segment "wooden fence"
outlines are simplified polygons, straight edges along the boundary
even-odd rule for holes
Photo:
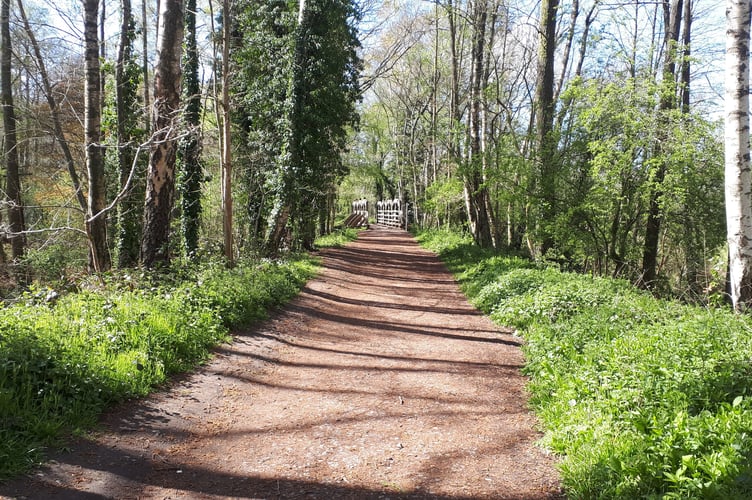
[[[368,208],[368,201],[365,199],[353,201],[351,207],[351,213],[345,221],[344,226],[349,228],[364,227],[368,226],[369,213]]]
[[[404,227],[404,216],[402,208],[402,203],[398,198],[393,200],[386,200],[377,202],[376,211],[376,222],[379,224],[394,227]]]

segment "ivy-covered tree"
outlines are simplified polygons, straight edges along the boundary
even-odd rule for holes
[[[242,180],[245,211],[245,221],[251,246],[257,248],[262,245],[267,227],[275,171],[285,135],[285,114],[291,53],[291,35],[294,29],[295,15],[284,0],[250,0],[239,3],[235,19],[236,27],[231,55],[237,78],[232,79],[234,122],[242,137],[237,143],[236,166]]]
[[[333,186],[346,172],[341,156],[345,149],[348,132],[357,121],[356,103],[359,97],[358,77],[361,64],[357,52],[359,45],[355,28],[359,17],[355,6],[347,0],[310,0],[299,3],[297,19],[289,4],[273,0],[269,2],[250,2],[242,5],[238,15],[237,44],[233,56],[240,75],[235,84],[239,128],[248,134],[244,176],[250,189],[248,202],[252,235],[259,236],[267,225],[265,246],[268,252],[275,253],[289,234],[294,247],[311,247],[320,213],[327,213]]]
[[[326,209],[330,187],[346,173],[342,160],[349,128],[357,123],[356,103],[359,97],[358,77],[361,65],[357,52],[359,45],[356,29],[358,13],[353,4],[346,0],[301,0],[297,24],[293,37],[293,54],[286,113],[286,134],[277,174],[278,180],[266,249],[273,253],[280,248],[283,235],[289,228],[293,246],[312,249],[319,212]]]
[[[201,133],[201,91],[199,79],[199,55],[196,34],[196,0],[186,0],[185,15],[185,50],[183,58],[183,123],[186,130],[180,141],[178,156],[180,162],[179,189],[181,204],[181,223],[183,242],[187,256],[194,256],[198,248],[199,241],[200,217],[202,209],[201,200],[201,186],[204,175],[201,157],[202,148]]]
[[[117,206],[117,233],[118,267],[129,267],[138,264],[143,216],[143,202],[145,190],[145,164],[136,157],[137,148],[144,138],[138,93],[142,70],[134,56],[133,49],[136,33],[130,0],[121,0],[121,25],[115,71],[116,101],[117,157],[120,190],[124,190]]]

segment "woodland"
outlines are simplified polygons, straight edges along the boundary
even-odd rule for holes
[[[727,261],[724,197],[722,120],[723,20],[717,7],[701,0],[615,3],[602,0],[534,3],[490,0],[470,3],[372,2],[254,2],[152,5],[93,3],[63,7],[43,4],[7,5],[4,69],[5,229],[1,254],[9,293],[35,282],[66,281],[68,276],[222,256],[229,264],[243,256],[273,256],[284,250],[310,249],[315,236],[329,233],[354,199],[395,199],[408,204],[414,227],[468,230],[478,245],[555,263],[566,269],[626,279],[656,293],[705,303],[723,296]]]
[[[439,0],[432,2],[389,0],[162,0],[131,5],[131,0],[86,0],[61,5],[37,0],[0,1],[0,86],[3,116],[3,190],[0,251],[0,292],[6,305],[0,331],[0,397],[2,478],[39,461],[39,443],[83,424],[110,402],[146,392],[170,373],[197,362],[235,326],[263,317],[266,309],[289,298],[313,271],[308,255],[341,225],[355,199],[403,201],[411,228],[449,263],[478,307],[499,322],[528,333],[535,410],[550,415],[548,445],[585,465],[563,479],[576,498],[600,498],[599,474],[613,482],[612,497],[669,492],[709,497],[750,490],[749,445],[741,443],[752,428],[748,415],[749,325],[745,311],[752,300],[752,205],[749,194],[749,4],[731,0],[723,7],[710,0]],[[603,384],[603,352],[588,350],[642,332],[647,334],[655,366],[613,364],[614,373],[632,373],[636,384],[609,388],[614,418],[601,412],[603,427],[578,428],[594,416],[572,402],[594,393],[593,372]],[[658,391],[659,382],[674,377],[680,392],[682,373],[703,376],[715,369],[716,379],[703,378],[698,401]],[[615,451],[593,437],[618,445],[606,425],[625,426],[649,440]],[[674,358],[658,356],[660,340],[682,335]],[[562,444],[576,441],[591,454],[587,460]],[[658,436],[671,422],[688,433]],[[95,340],[103,345],[94,356],[79,349]],[[648,457],[634,468],[626,457]],[[714,442],[699,439],[712,426]],[[665,359],[687,361],[678,369]],[[731,353],[721,337],[739,347]],[[567,412],[579,421],[562,423]],[[648,384],[655,392],[636,394]],[[80,407],[67,407],[69,395]]]

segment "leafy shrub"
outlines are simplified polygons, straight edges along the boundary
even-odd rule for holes
[[[481,288],[474,300],[474,304],[487,314],[495,310],[499,304],[509,299],[523,295],[544,285],[547,277],[551,273],[542,270],[521,268],[513,269],[507,272],[494,266],[489,274],[497,278]],[[476,275],[474,279],[482,284],[490,281],[490,277]]]
[[[85,269],[88,258],[87,250],[85,245],[73,245],[66,243],[55,243],[39,248],[29,248],[21,263],[22,268],[28,272],[30,281],[36,281],[63,286],[68,284],[72,273],[80,273],[80,269]]]
[[[461,242],[437,247],[451,256],[446,262],[463,283],[470,298],[497,322],[518,328],[525,340],[526,372],[530,377],[531,403],[545,427],[544,444],[561,456],[560,468],[564,485],[571,498],[698,498],[739,499],[752,497],[752,326],[749,316],[739,316],[722,309],[704,309],[656,299],[622,281],[590,277],[534,267],[529,263],[506,269],[497,263],[506,258],[469,252],[465,261],[459,262],[456,253]]]

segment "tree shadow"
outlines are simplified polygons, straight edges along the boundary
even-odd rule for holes
[[[330,482],[309,481],[279,477],[263,477],[259,475],[234,473],[217,468],[199,467],[177,461],[149,459],[135,453],[91,443],[75,453],[68,453],[56,462],[66,470],[96,476],[98,480],[87,485],[91,491],[84,491],[75,482],[75,478],[53,473],[47,468],[41,470],[32,479],[31,488],[20,488],[16,481],[0,486],[0,494],[7,498],[29,499],[86,500],[122,498],[112,493],[128,491],[127,498],[154,498],[155,493],[175,495],[165,498],[191,498],[282,499],[411,500],[433,499],[438,500],[472,500],[489,497],[438,494],[423,490],[420,486],[408,491],[401,490],[398,485],[386,483],[380,489],[366,488],[348,484],[344,478]],[[515,500],[550,499],[563,498],[557,495],[520,496],[499,491],[493,498]],[[100,457],[97,461],[89,460],[90,455]]]

